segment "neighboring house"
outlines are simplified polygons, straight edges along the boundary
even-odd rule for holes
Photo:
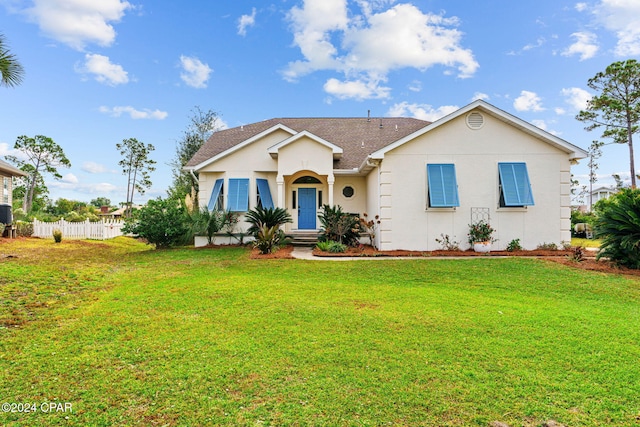
[[[110,208],[106,206],[103,206],[99,215],[101,218],[106,219],[122,219],[124,214],[125,214],[126,208],[127,207],[122,207],[118,209],[114,210],[110,212],[109,211]],[[140,209],[143,207],[141,206],[133,205],[131,209]]]
[[[0,233],[0,236],[7,234],[12,237],[14,228],[10,226],[13,224],[12,207],[13,177],[24,177],[28,175],[19,169],[4,161],[0,160],[0,175],[1,181],[0,204],[0,223],[6,226]]]
[[[540,243],[558,243],[570,240],[570,165],[587,156],[585,151],[483,101],[478,100],[432,123],[412,118],[288,118],[272,119],[214,133],[184,168],[199,173],[200,204],[209,208],[244,212],[257,206],[286,208],[293,216],[293,223],[286,226],[286,232],[319,230],[318,214],[323,204],[340,205],[347,212],[381,217],[376,237],[379,249],[435,250],[441,247],[435,240],[445,234],[466,248],[469,223],[485,218],[497,230],[495,247],[504,248],[513,239],[519,239],[524,248],[533,249]]]
[[[600,187],[595,189],[591,192],[591,200],[592,206],[596,204],[599,200],[605,199],[615,194],[620,190],[614,188],[604,187]]]

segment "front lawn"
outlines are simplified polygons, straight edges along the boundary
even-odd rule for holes
[[[1,412],[0,424],[12,426],[85,426],[314,425],[487,426],[494,420],[514,426],[538,426],[550,418],[568,426],[636,426],[640,412],[640,279],[584,271],[536,259],[392,260],[329,262],[290,260],[251,260],[246,248],[153,250],[125,238],[107,242],[0,241],[0,402],[35,403],[35,413]],[[59,402],[58,412],[47,410],[46,402]]]

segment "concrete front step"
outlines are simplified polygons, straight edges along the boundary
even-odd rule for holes
[[[291,240],[291,241],[294,246],[303,246],[312,247],[316,245],[318,241],[319,234],[316,232],[294,232],[286,234]]]

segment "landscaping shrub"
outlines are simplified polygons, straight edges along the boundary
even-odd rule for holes
[[[16,235],[19,237],[31,237],[33,234],[33,225],[31,222],[19,221],[15,221],[16,229]]]
[[[596,216],[594,234],[596,238],[602,239],[600,250],[597,255],[597,259],[604,257],[608,258],[620,265],[635,269],[640,269],[640,189],[624,189],[605,200],[600,200],[596,207]]]
[[[185,206],[186,217],[191,236],[190,236],[189,241],[195,235],[202,235],[206,236],[208,245],[213,245],[215,234],[221,231],[227,224],[229,217],[226,212],[217,210],[211,211],[206,207],[203,207],[199,210],[194,210],[190,213]]]
[[[185,219],[185,212],[183,206],[177,201],[173,199],[168,199],[156,198],[158,199],[148,201],[147,205],[138,210],[134,211],[133,216],[126,219],[122,230],[125,234],[129,233],[138,238],[146,239],[149,244],[155,245],[156,249],[162,248],[166,248],[179,245],[184,242],[185,236],[189,236],[189,231]]]
[[[460,250],[459,246],[459,242],[453,240],[448,236],[450,235],[441,234],[441,238],[436,238],[435,241],[441,245],[441,249],[444,250],[451,251],[455,251]]]
[[[291,216],[287,210],[282,208],[268,208],[256,207],[245,214],[245,220],[251,225],[247,232],[253,235],[255,239],[254,246],[259,249],[262,254],[270,253],[286,243],[287,239],[284,233],[280,228],[283,224],[292,222]]]
[[[62,231],[58,229],[54,229],[52,235],[53,233],[53,236],[55,243],[61,243],[62,239]]]
[[[378,228],[381,223],[380,218],[379,220],[379,215],[375,215],[374,219],[370,220],[368,218],[368,214],[363,212],[363,216],[359,219],[362,232],[367,232],[371,246],[375,248],[375,240]]]
[[[472,247],[474,243],[485,242],[490,242],[492,243],[496,241],[492,236],[495,231],[487,221],[482,220],[472,224],[469,224],[468,241]]]
[[[318,249],[324,252],[337,253],[342,253],[346,252],[347,246],[341,243],[329,240],[326,241],[318,242],[316,246]]]
[[[359,244],[359,240],[361,227],[360,218],[356,215],[344,212],[341,206],[337,205],[332,207],[328,205],[323,205],[323,210],[319,217],[322,227],[320,238],[322,240],[329,240],[338,242],[350,246],[355,246]]]
[[[548,243],[544,242],[540,244],[537,247],[538,250],[554,250],[552,251],[558,250],[558,247],[556,243]]]
[[[514,239],[510,242],[509,243],[506,248],[506,251],[511,252],[517,251],[521,251],[523,249],[520,243],[520,239],[516,238],[517,239]]]

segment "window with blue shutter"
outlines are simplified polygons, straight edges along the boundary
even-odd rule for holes
[[[429,207],[459,207],[458,191],[454,164],[427,164],[428,194]]]
[[[268,182],[266,179],[256,179],[257,186],[258,192],[258,206],[260,206],[264,209],[270,209],[274,208],[274,206]]]
[[[216,179],[214,186],[208,205],[208,211],[219,210],[223,210],[223,185],[224,179]]]
[[[243,178],[241,179],[229,179],[228,192],[227,196],[228,198],[228,210],[235,212],[244,212],[248,210],[249,198],[249,178]]]
[[[499,163],[500,195],[500,207],[512,207],[533,206],[534,202],[527,170],[526,163]]]

